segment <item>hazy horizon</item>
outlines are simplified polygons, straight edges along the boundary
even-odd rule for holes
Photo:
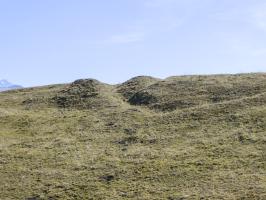
[[[125,82],[133,78],[141,76],[149,76],[151,75],[140,74],[118,82],[105,82],[101,80],[94,77],[81,77],[77,79],[71,80],[68,82],[58,82],[50,83],[42,85],[35,85],[25,86],[21,84],[17,84],[19,83],[8,81],[10,80],[0,78],[0,82],[2,81],[6,81],[12,84],[24,87],[24,88],[31,87],[46,86],[56,84],[67,84],[75,81],[79,79],[94,79],[100,81],[100,82],[112,85],[120,84]],[[236,75],[253,74],[262,74],[266,73],[266,72],[247,72],[243,73],[226,73],[208,74],[183,74],[175,75],[175,74],[168,76],[164,77],[152,76],[150,76],[154,78],[163,79],[161,80],[175,76],[217,76],[222,75],[220,76],[227,75]]]

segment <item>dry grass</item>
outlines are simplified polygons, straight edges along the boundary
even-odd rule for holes
[[[164,80],[154,79],[150,77],[139,77],[120,85],[111,86],[96,81],[59,85],[5,92],[0,94],[0,200],[19,199],[37,200],[42,199],[162,199],[170,200],[191,199],[266,199],[266,74],[244,74],[240,75],[201,76],[172,77]]]

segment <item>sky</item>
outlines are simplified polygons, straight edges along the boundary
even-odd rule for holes
[[[175,75],[266,72],[266,0],[260,0],[22,0],[0,0],[0,79],[7,79],[12,82],[28,87],[33,86],[72,82],[77,79],[84,78],[94,78],[107,83],[119,83],[138,75],[148,75],[163,78]]]

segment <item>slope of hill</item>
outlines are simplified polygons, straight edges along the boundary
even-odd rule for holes
[[[170,200],[191,199],[266,199],[266,73],[255,74],[171,77],[163,80],[147,77],[137,77],[118,85],[108,85],[92,79],[78,80],[71,84],[40,87],[2,92],[0,98],[0,200],[21,199],[33,200],[50,199],[162,199]]]

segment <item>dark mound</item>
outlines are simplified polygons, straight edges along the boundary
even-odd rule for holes
[[[107,92],[107,91],[110,86],[107,85],[102,83],[97,80],[93,79],[79,79],[81,80],[77,80],[58,93],[53,99],[58,106],[61,107],[65,108],[69,107],[84,108],[91,108],[98,107],[104,105],[109,105],[108,99],[104,96]]]
[[[117,89],[118,93],[122,94],[124,98],[128,100],[129,99],[136,93],[141,90],[159,81],[159,79],[148,76],[137,76],[139,77],[135,77],[118,86]]]

